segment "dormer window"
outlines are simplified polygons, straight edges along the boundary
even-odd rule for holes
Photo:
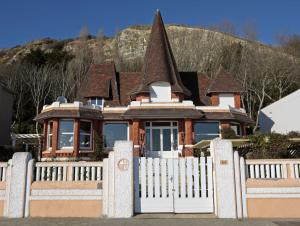
[[[165,82],[154,82],[156,83],[152,83],[149,88],[150,88],[150,100],[153,102],[171,102],[171,87],[169,83]]]
[[[93,97],[89,99],[89,103],[92,105],[98,106],[102,108],[103,108],[104,104],[104,99],[100,97]]]
[[[226,93],[220,93],[219,96],[219,106],[222,107],[229,107],[227,106],[235,107],[234,94]]]

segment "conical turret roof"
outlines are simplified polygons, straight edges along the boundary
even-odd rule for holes
[[[171,91],[175,93],[180,93],[189,96],[191,93],[182,83],[171,48],[168,38],[161,15],[158,10],[155,15],[147,48],[144,60],[143,71],[143,80],[141,84],[138,88],[133,94],[144,93],[149,93],[149,85],[154,82],[166,82],[170,83],[171,87]]]

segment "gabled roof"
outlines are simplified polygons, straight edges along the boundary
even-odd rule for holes
[[[149,85],[154,82],[166,82],[170,83],[172,92],[181,93],[187,96],[190,96],[190,91],[184,87],[180,78],[168,38],[161,15],[158,10],[155,15],[154,21],[152,27],[150,36],[144,60],[143,70],[142,72],[143,76],[143,80],[139,87],[134,91],[133,90],[132,95],[139,93],[149,93]]]
[[[86,79],[83,83],[79,91],[79,92],[78,96],[82,98],[97,97],[110,98],[115,100],[119,100],[118,90],[117,89],[116,74],[115,67],[113,62],[108,62],[110,63],[100,64],[92,64],[89,70],[88,75]]]
[[[234,79],[232,75],[231,75],[224,69],[222,65],[221,64],[214,78],[210,84],[209,88],[207,90],[207,94],[216,93],[225,93],[242,92],[243,89],[242,88],[240,84]]]

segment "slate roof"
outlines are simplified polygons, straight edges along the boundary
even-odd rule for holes
[[[78,96],[82,98],[97,97],[110,98],[114,100],[118,100],[119,99],[117,87],[116,75],[115,66],[113,62],[108,62],[110,63],[98,64],[92,64],[89,70],[87,78],[83,83],[79,91],[79,92]]]
[[[211,82],[210,85],[207,90],[207,94],[213,93],[228,92],[242,92],[242,88],[240,84],[234,79],[232,75],[231,75],[224,69],[222,65],[221,65],[218,70],[214,78]]]
[[[52,110],[45,111],[40,113],[34,120],[37,121],[41,122],[46,119],[53,118],[73,118],[92,119],[102,119],[102,113],[99,111],[87,109],[50,109]]]
[[[171,88],[172,92],[184,94],[186,96],[190,96],[190,91],[182,84],[176,64],[167,35],[161,15],[158,10],[155,15],[155,16],[150,35],[144,59],[143,70],[142,69],[143,78],[142,82],[136,90],[131,93],[133,95],[140,93],[149,93],[149,85],[154,82],[167,82],[171,84]]]

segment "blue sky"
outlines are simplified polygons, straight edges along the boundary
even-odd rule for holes
[[[161,10],[165,23],[169,23],[184,24],[196,26],[207,26],[217,24],[224,20],[228,20],[235,24],[238,30],[242,30],[243,25],[248,21],[255,21],[259,32],[259,40],[264,43],[270,44],[274,44],[276,41],[275,37],[279,32],[289,34],[300,34],[300,0],[294,0],[193,0],[99,0],[8,0],[0,0],[0,48],[12,47],[21,44],[37,39],[47,37],[59,39],[71,38],[76,37],[83,26],[87,26],[92,34],[96,35],[99,30],[103,30],[106,35],[110,36],[114,35],[116,31],[132,25],[152,23],[154,13],[157,8]]]

